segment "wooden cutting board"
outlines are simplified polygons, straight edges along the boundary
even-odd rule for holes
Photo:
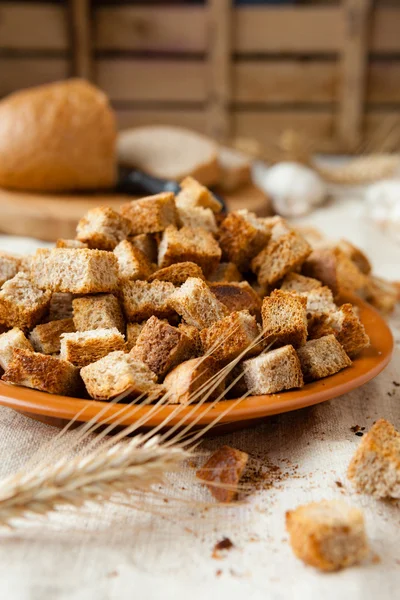
[[[33,237],[47,241],[54,241],[60,238],[74,238],[77,221],[90,209],[99,206],[109,206],[116,209],[122,204],[133,200],[132,196],[113,194],[67,194],[63,195],[49,194],[34,194],[4,190],[0,190],[0,232],[8,234]],[[262,216],[270,215],[270,203],[266,196],[259,188],[251,184],[232,194],[223,194],[229,210],[235,210],[239,208],[247,208]]]

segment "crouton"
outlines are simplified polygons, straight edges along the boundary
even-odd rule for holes
[[[224,260],[235,263],[240,272],[248,270],[250,262],[266,245],[270,237],[270,232],[266,226],[257,218],[255,214],[245,210],[238,210],[227,215],[220,226],[219,239],[219,243],[222,250]]]
[[[235,499],[237,495],[239,482],[246,467],[249,458],[248,454],[231,447],[224,445],[217,450],[197,472],[196,476],[205,483],[214,498],[221,502],[228,503]]]
[[[192,262],[179,262],[155,271],[148,279],[148,281],[152,281],[156,280],[161,281],[168,281],[172,283],[176,286],[182,285],[189,277],[193,277],[201,279],[205,279],[202,269],[196,264]]]
[[[125,322],[118,299],[112,294],[101,294],[94,296],[84,296],[74,299],[72,303],[73,309],[73,315],[74,325],[77,332],[82,331],[117,328],[121,333],[125,333]]]
[[[200,332],[197,328],[192,325],[187,324],[187,323],[183,321],[178,325],[178,329],[182,331],[190,340],[192,345],[193,351],[193,357],[196,357],[202,354],[203,352],[202,344],[200,336]]]
[[[59,238],[56,242],[56,248],[65,248],[69,249],[84,248],[89,248],[88,244],[78,240],[74,239],[67,239]]]
[[[55,320],[72,318],[73,314],[73,309],[72,305],[73,295],[70,293],[62,293],[56,292],[51,295],[49,310],[48,321],[53,321]]]
[[[187,323],[201,329],[208,327],[228,314],[228,311],[224,305],[220,303],[203,280],[196,278],[189,278],[186,282],[169,297],[169,305],[174,308],[176,312],[184,318]]]
[[[164,386],[166,390],[168,403],[186,405],[192,402],[198,403],[199,402],[216,400],[223,394],[224,388],[224,382],[218,380],[219,367],[217,362],[211,357],[200,357],[183,362],[176,367],[165,377]]]
[[[291,547],[296,556],[305,563],[324,571],[335,571],[361,562],[369,554],[369,548],[365,530],[364,518],[362,513],[359,509],[349,506],[342,501],[336,500],[323,500],[304,505],[286,513],[286,527],[289,534]]]
[[[221,257],[221,249],[212,234],[202,229],[193,229],[185,227],[179,230],[170,225],[164,232],[159,246],[158,263],[160,268],[167,267],[177,262],[183,262],[188,261],[193,262],[200,266],[205,275],[207,275],[216,269]]]
[[[5,382],[23,386],[53,394],[69,396],[76,396],[80,394],[81,390],[81,384],[78,369],[70,363],[59,358],[34,352],[27,349],[18,348],[14,350],[13,357],[6,370],[2,378]]]
[[[368,302],[378,310],[384,314],[390,314],[394,309],[398,301],[398,291],[395,284],[380,278],[370,275],[368,278],[366,289],[366,298]]]
[[[156,374],[158,378],[162,378],[176,365],[190,358],[193,354],[194,347],[191,340],[187,337],[183,331],[153,316],[146,323],[140,333],[135,344],[130,353],[132,357],[143,362]]]
[[[358,268],[361,272],[367,275],[371,273],[372,267],[370,262],[364,252],[349,242],[343,239],[341,239],[337,244],[337,246],[343,253],[347,255],[350,259]]]
[[[313,250],[301,268],[304,275],[316,278],[331,289],[335,298],[348,291],[364,294],[367,283],[367,278],[351,260],[338,248],[321,248]]]
[[[126,329],[126,350],[129,352],[135,345],[140,333],[147,322],[145,321],[141,323],[128,323]]]
[[[210,289],[219,301],[231,312],[245,310],[247,309],[252,315],[259,317],[262,303],[260,298],[247,281],[242,282],[222,283],[210,283]]]
[[[322,315],[335,311],[337,307],[333,299],[333,295],[331,289],[326,286],[321,286],[323,287],[316,288],[307,292],[302,292],[298,294],[306,299],[306,307],[307,317],[309,325]]]
[[[258,277],[258,280],[261,285],[274,285],[287,274],[301,266],[311,252],[311,247],[302,236],[293,231],[279,237],[276,241],[272,241],[252,260],[251,267]]]
[[[213,271],[209,277],[209,282],[239,282],[244,279],[234,263],[230,262],[223,262],[218,265],[215,271]]]
[[[156,375],[145,364],[140,361],[135,360],[132,356],[121,351],[115,351],[97,361],[86,366],[81,369],[81,375],[87,391],[93,399],[102,400],[110,400],[122,394],[133,396],[137,396],[154,392],[158,386],[156,386]]]
[[[228,316],[215,323],[210,327],[201,331],[200,334],[204,352],[212,355],[214,359],[224,364],[228,363],[241,355],[248,356],[259,354],[262,349],[262,343],[254,344],[255,340],[259,337],[260,333],[255,317],[251,315],[246,309],[238,312],[233,312]]]
[[[177,213],[174,195],[172,192],[164,192],[155,195],[132,201],[121,206],[121,214],[131,222],[131,227],[132,235],[161,232],[171,225],[177,225]]]
[[[146,320],[154,315],[160,318],[169,318],[173,317],[175,313],[174,309],[170,304],[170,299],[176,288],[171,282],[155,281],[150,282],[138,281],[125,281],[122,286],[122,294],[124,311],[129,322],[140,322]]]
[[[64,333],[70,333],[75,331],[73,319],[69,319],[65,319],[53,321],[38,325],[33,329],[29,337],[31,343],[35,351],[45,354],[55,354],[60,352],[60,336]]]
[[[157,255],[158,249],[156,241],[153,235],[148,233],[143,234],[139,234],[128,238],[131,243],[145,254],[145,255],[150,262],[152,264],[157,262]]]
[[[342,347],[333,334],[309,341],[297,351],[299,357],[304,378],[306,382],[317,380],[334,374],[351,365],[352,363]]]
[[[118,262],[116,256],[111,252],[88,249],[73,249],[57,248],[52,250],[44,249],[38,249],[32,262],[32,277],[35,284],[42,289],[46,289],[56,292],[68,292],[76,294],[83,294],[109,292],[114,291],[118,284]]]
[[[215,197],[210,190],[193,178],[189,176],[180,182],[181,191],[179,193],[176,198],[176,203],[179,208],[194,207],[200,207],[206,209],[211,209],[215,213],[220,213],[222,209],[222,205]]]
[[[31,271],[31,267],[34,256],[35,255],[23,255],[25,256],[21,256],[19,260],[20,260],[19,271],[17,272],[22,272],[28,274],[30,277]]]
[[[86,243],[90,248],[102,250],[113,250],[119,242],[126,239],[131,232],[130,221],[111,208],[107,207],[97,207],[88,211],[84,217],[78,222],[76,239],[80,241]]]
[[[7,281],[13,278],[21,269],[21,258],[8,254],[4,252],[0,252],[0,287]]]
[[[305,344],[307,337],[307,326],[306,299],[291,292],[286,292],[279,290],[274,290],[269,297],[264,298],[262,306],[262,313],[263,335],[267,345],[282,346],[289,344],[297,348]]]
[[[333,329],[336,337],[350,358],[354,358],[365,348],[369,346],[370,342],[369,338],[362,323],[356,314],[352,305],[348,303],[342,305],[339,309],[331,313],[327,322]]]
[[[120,350],[124,350],[125,346],[124,336],[115,328],[111,329],[99,329],[73,333],[65,333],[61,335],[61,340],[60,357],[65,360],[79,367],[83,367],[98,360],[112,352]]]
[[[252,395],[260,395],[277,393],[287,389],[300,388],[304,385],[300,362],[297,354],[292,345],[288,345],[244,361],[243,365],[245,382],[248,389]]]
[[[26,273],[19,273],[4,283],[0,291],[0,322],[10,327],[18,327],[23,330],[30,329],[40,322],[48,309],[51,295],[48,291],[43,291],[34,285]]]
[[[400,434],[391,423],[383,419],[379,419],[362,439],[350,463],[347,475],[357,491],[380,498],[400,498]]]
[[[295,230],[291,227],[285,219],[279,216],[275,216],[267,218],[269,217],[263,219],[264,224],[269,224],[271,233],[271,242],[275,241],[279,239],[283,236]]]
[[[114,250],[114,253],[118,261],[119,274],[121,279],[139,280],[145,280],[154,272],[154,267],[143,252],[127,240],[124,240],[117,245]]]
[[[214,214],[211,209],[193,206],[181,207],[177,204],[178,220],[180,225],[194,229],[196,228],[200,228],[212,233],[217,233],[218,228]]]
[[[286,291],[293,291],[298,293],[307,292],[311,291],[322,286],[322,282],[321,282],[316,279],[304,276],[300,274],[291,272],[286,275],[280,287],[281,290]]]
[[[33,351],[33,347],[32,346],[21,329],[14,327],[14,328],[0,335],[0,365],[3,370],[7,368],[13,357],[13,351],[18,348]]]

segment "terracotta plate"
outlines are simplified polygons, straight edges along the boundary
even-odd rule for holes
[[[381,372],[389,363],[393,349],[393,340],[389,327],[381,316],[371,307],[356,297],[347,297],[342,300],[351,302],[359,307],[361,319],[371,340],[371,346],[356,359],[352,366],[335,375],[307,385],[300,390],[289,391],[279,394],[250,397],[238,402],[234,400],[222,401],[210,410],[206,404],[197,408],[193,405],[186,407],[164,406],[156,410],[150,406],[127,408],[121,416],[122,405],[118,405],[54,395],[15,386],[0,382],[0,404],[13,408],[35,418],[58,425],[77,416],[79,421],[87,421],[94,418],[100,421],[113,422],[117,421],[123,426],[140,420],[146,427],[159,425],[167,419],[168,425],[172,425],[186,416],[188,423],[207,424],[219,417],[222,424],[238,424],[246,425],[250,422],[267,416],[295,410],[335,398],[363,385]]]

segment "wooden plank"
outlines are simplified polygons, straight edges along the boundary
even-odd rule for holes
[[[389,104],[400,103],[400,58],[399,60],[387,61],[380,60],[371,62],[368,69],[367,86],[367,104]]]
[[[400,7],[376,7],[374,10],[371,26],[370,45],[370,51],[380,54],[391,53],[396,53],[400,52],[400,37],[399,33],[400,11]]]
[[[368,33],[371,5],[371,0],[343,0],[343,9],[345,13],[345,24],[344,39],[341,54],[341,81],[339,101],[339,109],[337,125],[339,138],[349,150],[355,150],[360,143],[362,134],[362,123],[365,94],[366,72],[366,66],[368,58]]]
[[[11,2],[1,2],[0,7],[0,48],[23,50],[48,50],[67,51],[68,45],[67,8],[62,5],[17,3]]]
[[[56,58],[8,58],[0,57],[0,96],[4,96],[19,89],[48,83],[67,78],[69,74],[70,65],[68,59]]]
[[[192,109],[177,107],[176,109],[160,108],[148,109],[129,107],[131,108],[120,107],[116,104],[115,108],[117,117],[118,128],[123,129],[145,125],[170,125],[192,129],[199,132],[204,133],[206,126],[206,114],[204,110]]]
[[[231,18],[232,0],[208,0],[208,37],[209,41],[208,56],[208,104],[207,129],[210,136],[222,143],[229,140],[231,132],[229,105],[231,100]]]
[[[92,77],[92,48],[91,17],[90,0],[70,0],[69,4],[70,12],[71,43],[72,53],[72,69],[75,76],[84,78],[90,80]]]

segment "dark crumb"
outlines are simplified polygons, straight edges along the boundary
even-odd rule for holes
[[[387,392],[387,394],[389,397],[393,397],[395,394],[395,390],[392,391],[390,392],[391,391]]]
[[[355,425],[351,427],[350,426],[350,430],[355,433],[359,431],[360,430],[360,426],[359,425]]]
[[[216,576],[218,577],[222,575],[222,570],[220,569],[219,568],[216,572]]]
[[[381,563],[381,558],[378,554],[374,553],[371,558],[371,562],[374,564],[378,564]]]
[[[343,486],[342,482],[340,481],[335,481],[336,486],[340,488],[344,487]]]
[[[118,571],[116,570],[114,570],[110,572],[107,574],[108,579],[109,578],[113,578],[118,576]]]
[[[168,503],[170,501],[166,498],[164,498],[163,501],[164,503]]]
[[[234,547],[234,546],[233,542],[228,538],[226,537],[216,543],[214,547],[214,551],[227,550],[229,550]]]
[[[362,431],[358,431],[354,434],[360,437],[362,437],[364,435]]]
[[[361,427],[361,431],[365,431],[366,427]]]
[[[400,383],[395,381],[392,382],[394,386],[399,387],[400,387]]]

